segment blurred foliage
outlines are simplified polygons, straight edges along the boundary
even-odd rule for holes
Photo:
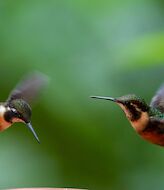
[[[33,107],[32,123],[41,140],[39,146],[30,133],[22,124],[14,124],[11,128],[0,134],[0,188],[29,187],[74,187],[94,189],[132,190],[151,190],[157,188],[162,190],[164,186],[163,178],[164,174],[164,148],[149,144],[136,135],[120,109],[110,102],[96,101],[89,98],[90,95],[103,95],[118,96],[130,93],[135,93],[144,97],[149,102],[154,93],[163,81],[164,65],[164,32],[163,11],[164,5],[163,1],[157,0],[122,1],[74,0],[34,0],[25,1],[0,0],[0,52],[1,72],[0,79],[1,93],[0,97],[3,102],[10,91],[23,75],[33,70],[41,71],[50,77],[51,82]]]

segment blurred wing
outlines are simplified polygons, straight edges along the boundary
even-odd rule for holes
[[[14,99],[22,99],[28,102],[29,103],[34,100],[42,89],[47,85],[49,77],[39,72],[33,72],[23,78],[23,80],[18,83],[18,84],[8,97],[7,102],[9,102]]]
[[[150,105],[151,106],[158,109],[162,112],[164,112],[164,85],[162,85],[160,89],[159,89],[154,97],[153,97],[151,102]]]

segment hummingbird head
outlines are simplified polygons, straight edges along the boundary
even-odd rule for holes
[[[22,99],[16,99],[12,100],[8,105],[6,105],[8,109],[7,110],[4,115],[4,117],[7,122],[13,123],[17,122],[21,122],[25,123],[28,128],[29,128],[35,137],[38,142],[39,142],[39,140],[31,124],[31,117],[32,111],[31,113],[31,108],[27,102]]]
[[[116,98],[107,97],[97,96],[92,96],[91,98],[103,99],[112,101],[116,103],[121,107],[125,114],[128,119],[134,128],[138,131],[143,129],[146,125],[149,119],[149,115],[148,114],[150,107],[146,104],[144,100],[137,96],[133,94],[129,94],[131,95],[127,95]]]
[[[31,115],[31,109],[28,103],[21,99],[14,99],[16,100],[12,100],[9,105],[10,108],[13,114],[13,117],[11,119],[12,122],[19,122],[30,123]]]
[[[149,109],[149,107],[142,98],[138,97],[137,96],[132,94],[133,95],[129,94],[131,95],[126,95],[115,99],[114,101],[122,108],[126,115],[129,120],[133,122],[134,121],[136,121],[140,119],[142,115],[142,113],[148,113]]]

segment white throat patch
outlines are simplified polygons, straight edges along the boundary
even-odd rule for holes
[[[0,117],[4,117],[3,116],[7,108],[5,108],[5,107],[1,105],[0,108]]]
[[[5,122],[4,116],[4,112],[5,114],[6,110],[10,109],[8,108],[7,108],[2,105],[0,105],[0,131],[2,131],[7,128],[12,124],[10,123],[6,121]]]

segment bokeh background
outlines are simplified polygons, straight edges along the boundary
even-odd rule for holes
[[[0,188],[33,187],[66,187],[87,188],[95,190],[132,190],[152,190],[156,189],[160,190],[164,189],[164,149],[148,143],[140,138],[131,127],[120,108],[111,102],[90,99],[89,95],[100,95],[117,97],[125,94],[134,93],[143,97],[149,102],[157,89],[164,81],[164,3],[160,0],[117,1],[113,0],[106,1],[90,0],[30,0],[26,1],[14,0],[0,0],[0,86],[1,90],[0,98],[3,102],[7,97],[10,91],[24,74],[36,70],[42,72],[49,76],[50,82],[48,86],[42,93],[33,106],[33,112],[32,123],[41,141],[40,145],[35,141],[32,135],[23,124],[14,124],[11,128],[0,134]]]

